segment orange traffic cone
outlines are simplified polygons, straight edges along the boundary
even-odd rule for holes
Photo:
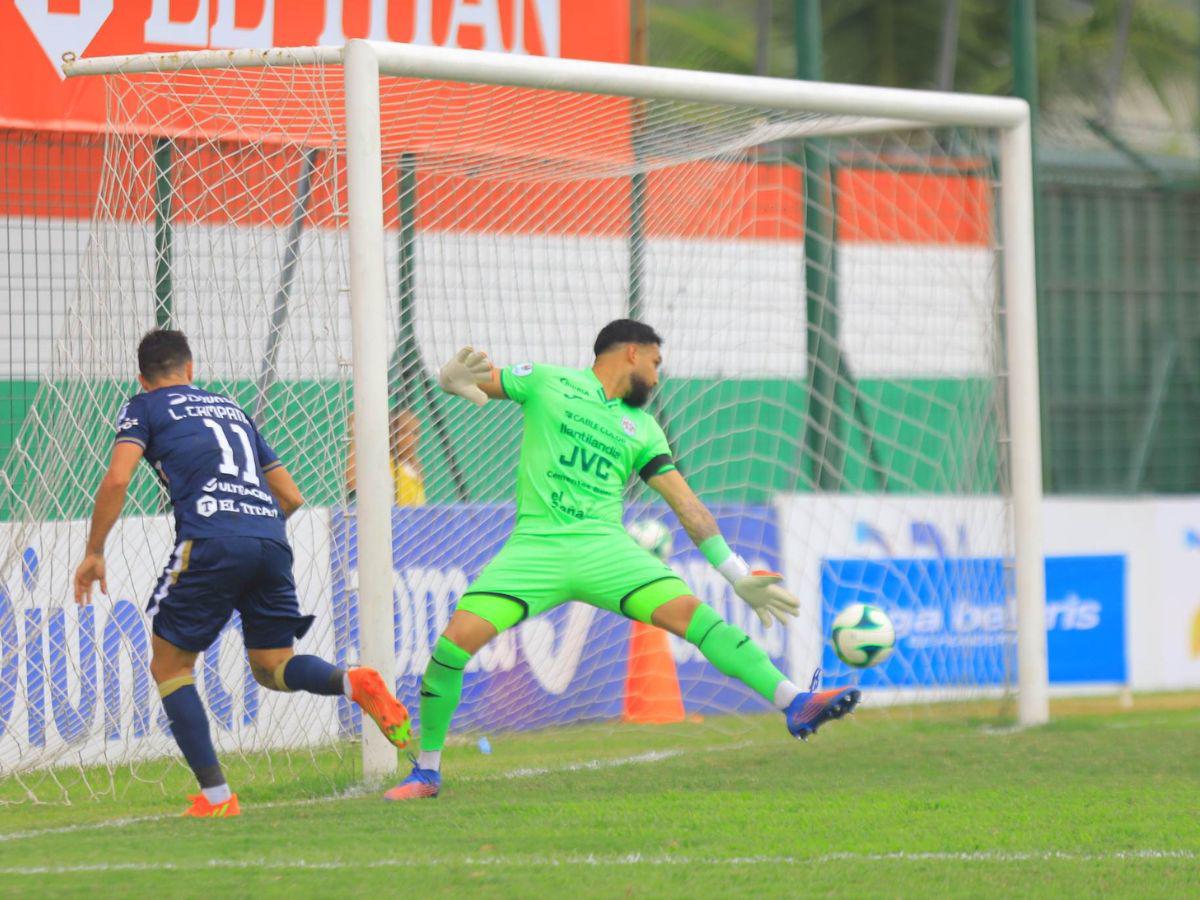
[[[633,620],[629,648],[628,664],[624,700],[623,717],[625,721],[646,724],[660,724],[684,721],[685,713],[675,663],[670,650],[667,631]]]

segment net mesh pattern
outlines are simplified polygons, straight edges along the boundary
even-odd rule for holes
[[[632,315],[664,335],[663,383],[649,406],[667,433],[680,469],[752,566],[780,570],[803,606],[791,627],[766,631],[687,540],[672,513],[642,484],[629,485],[627,519],[708,604],[751,635],[798,684],[823,665],[827,684],[859,683],[878,697],[976,697],[1008,690],[1014,625],[1007,603],[1009,539],[993,134],[961,128],[854,135],[854,118],[386,77],[380,83],[389,322],[397,694],[415,710],[420,676],[458,596],[502,543],[511,524],[522,415],[515,404],[492,402],[481,410],[437,390],[436,368],[464,344],[484,349],[497,364],[590,365],[592,339],[607,320]],[[143,466],[107,547],[109,593],[84,610],[71,603],[71,575],[82,554],[91,499],[109,458],[117,409],[136,390],[136,340],[156,324],[184,329],[196,356],[196,383],[239,400],[294,475],[308,503],[289,523],[301,606],[319,618],[300,649],[352,664],[361,626],[355,542],[344,98],[341,68],[295,67],[111,76],[101,179],[85,255],[46,355],[35,398],[4,467],[0,615],[0,769],[6,799],[70,800],[119,791],[124,774],[159,780],[175,751],[147,671],[149,625],[141,611],[174,546],[166,495]],[[681,705],[718,734],[734,734],[738,716],[766,710],[759,697],[714,671],[689,643],[632,634],[629,622],[575,602],[503,634],[471,662],[455,734],[569,728],[579,721],[634,728]],[[197,667],[219,751],[262,779],[354,769],[359,719],[346,702],[264,691],[249,676],[236,619]],[[859,671],[838,662],[827,641],[833,615],[855,601],[880,606],[892,616],[900,646],[884,665]]]

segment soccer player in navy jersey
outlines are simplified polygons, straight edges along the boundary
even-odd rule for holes
[[[110,465],[98,490],[85,555],[74,576],[75,602],[90,603],[94,583],[107,595],[104,544],[119,517],[133,473],[144,457],[167,489],[174,512],[176,546],[147,606],[153,631],[151,669],[174,737],[201,787],[185,816],[224,817],[239,815],[238,797],[230,791],[213,746],[206,713],[194,683],[195,658],[216,639],[236,609],[240,613],[246,650],[255,679],[267,689],[349,697],[369,715],[393,744],[402,748],[409,738],[409,716],[376,671],[362,666],[345,671],[316,656],[293,654],[293,641],[308,632],[314,617],[300,614],[292,571],[293,555],[285,532],[285,519],[304,503],[297,485],[245,411],[232,399],[194,386],[192,354],[183,332],[158,329],[147,333],[138,346],[139,381],[143,389],[121,408]]]

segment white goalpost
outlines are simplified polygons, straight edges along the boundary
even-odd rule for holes
[[[1020,725],[1048,721],[1031,145],[1028,105],[1015,99],[804,82],[352,40],[345,47],[191,52],[67,60],[67,77],[103,76],[109,87],[107,149],[89,251],[47,376],[6,468],[16,509],[0,573],[16,572],[26,548],[36,551],[46,583],[63,584],[83,529],[81,504],[108,449],[103,427],[128,389],[137,334],[164,321],[195,335],[199,373],[257,410],[265,436],[293,455],[312,508],[293,527],[299,591],[329,620],[313,637],[341,661],[374,665],[414,710],[419,673],[452,603],[505,536],[519,430],[516,411],[494,403],[478,414],[436,394],[435,365],[464,343],[487,350],[498,366],[532,361],[584,366],[596,327],[622,315],[645,318],[664,334],[665,378],[655,405],[683,468],[743,555],[783,569],[806,611],[786,634],[747,629],[798,682],[825,660],[826,674],[896,694],[950,700],[1014,694]],[[171,751],[129,688],[142,653],[138,629],[111,610],[77,621],[33,591],[0,607],[0,645],[29,667],[0,667],[0,765],[33,797],[70,794],[55,771],[127,766]],[[473,661],[458,727],[477,733],[637,718],[628,699],[645,685],[627,625],[573,607],[505,634]],[[218,742],[221,753],[293,752],[308,760],[358,734],[352,714],[255,694],[249,685]],[[830,671],[824,631],[836,608],[855,600],[893,605],[905,638],[887,672]],[[136,494],[111,551],[130,598],[143,588],[142,559],[160,552],[161,500],[148,489]],[[707,714],[758,709],[672,641],[681,708]],[[676,533],[675,568],[727,618],[743,616],[654,499],[633,488],[630,517],[657,517]],[[398,420],[411,417],[425,505],[399,496]],[[395,750],[368,728],[362,731],[362,775],[378,780],[396,769]],[[209,662],[220,697],[242,676],[232,645]],[[77,694],[78,728],[34,726]],[[346,451],[353,441],[354,478],[347,480]],[[76,447],[52,436],[86,433]],[[44,637],[44,620],[67,637]]]

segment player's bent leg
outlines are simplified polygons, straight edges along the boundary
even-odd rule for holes
[[[264,539],[255,546],[259,575],[254,589],[239,596],[236,605],[242,617],[243,634],[249,660],[256,680],[269,689],[281,691],[300,691],[323,696],[346,696],[360,707],[394,746],[405,747],[410,737],[409,712],[397,699],[376,670],[366,667],[344,670],[317,656],[292,653],[293,642],[306,635],[315,618],[301,613],[294,584],[292,551],[288,545]]]
[[[240,814],[237,798],[230,790],[213,747],[206,711],[196,689],[193,671],[197,652],[177,647],[155,633],[152,640],[151,674],[155,680],[172,735],[197,779],[202,793],[188,797],[192,804],[183,815],[194,817],[230,817]]]
[[[770,660],[766,653],[741,630],[724,622],[712,608],[700,602],[679,578],[664,578],[645,585],[626,596],[621,603],[621,611],[629,617],[652,624],[688,641],[699,648],[709,662],[725,675],[736,678],[757,692],[769,702],[781,709],[785,708],[799,691]]]
[[[701,604],[698,598],[689,594],[676,596],[657,606],[645,617],[654,625],[680,637],[684,637],[697,609]],[[633,618],[643,618],[634,614]]]
[[[727,623],[709,606],[698,603],[684,635],[685,639],[697,647],[718,670],[729,676],[737,678],[774,705],[783,707],[796,691],[784,674],[772,663],[766,652],[741,629]]]
[[[493,595],[465,594],[434,649],[420,687],[420,752],[408,777],[398,785],[385,793],[385,799],[393,801],[437,797],[441,786],[440,760],[450,722],[461,698],[464,670],[471,657],[499,633],[524,618],[524,610],[517,602]]]
[[[779,708],[785,708],[799,691],[771,661],[764,650],[751,640],[744,631],[725,622],[714,610],[690,594],[675,598],[657,607],[651,617],[651,622],[685,639],[698,648],[708,661],[724,674],[738,679]]]
[[[347,670],[339,668],[319,657],[305,654],[296,655],[290,647],[247,649],[247,655],[256,681],[267,689],[283,692],[299,691],[322,696],[344,696],[357,704],[371,718],[394,746],[404,748],[410,739],[411,727],[408,711],[394,696],[376,670],[368,667],[357,667]]]
[[[461,697],[464,671],[471,657],[501,632],[523,620],[563,602],[570,596],[567,582],[569,566],[560,544],[545,537],[513,534],[460,599],[451,620],[433,650],[420,689],[420,753],[409,776],[384,796],[390,800],[436,797],[441,787],[441,754],[450,723]]]
[[[502,628],[485,617],[462,606],[476,605],[472,598],[479,599],[477,595],[468,594],[463,598],[433,650],[423,678],[420,690],[420,707],[421,723],[419,768],[436,771],[440,769],[440,756],[452,717],[461,699],[462,685],[466,665],[474,654],[496,636]],[[510,627],[501,618],[500,625]]]
[[[651,616],[652,623],[688,640],[722,673],[740,680],[785,714],[788,729],[792,735],[803,740],[815,733],[821,724],[852,712],[860,698],[859,691],[851,688],[814,692],[802,692],[773,664],[767,654],[743,631],[727,623],[711,608],[690,595],[675,598],[656,607]]]
[[[247,656],[255,680],[263,687],[278,692],[303,692],[323,696],[350,696],[351,692],[346,671],[316,656],[295,654],[292,648],[288,647],[261,649],[247,649]]]

